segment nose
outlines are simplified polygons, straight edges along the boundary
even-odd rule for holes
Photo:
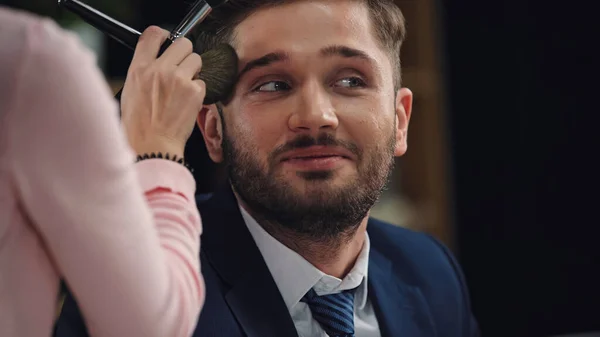
[[[331,95],[317,80],[304,84],[298,93],[298,103],[295,108],[289,119],[289,126],[291,130],[299,132],[313,132],[317,133],[324,130],[329,129],[333,130],[337,128],[339,123],[337,114],[333,105]]]

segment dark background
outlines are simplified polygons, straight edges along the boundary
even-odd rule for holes
[[[599,18],[591,0],[585,9],[580,3],[556,3],[528,0],[523,1],[437,0],[437,10],[440,15],[438,38],[443,47],[441,55],[451,148],[450,178],[453,186],[451,198],[454,210],[454,249],[464,270],[470,289],[474,311],[485,337],[549,336],[600,330],[600,250],[597,246],[600,221],[598,213],[598,152],[598,86],[596,71],[598,38],[596,24]],[[163,25],[178,22],[185,12],[185,3],[169,2],[169,7],[159,2],[121,1],[132,9],[123,21],[140,30],[151,24]],[[121,78],[125,75],[132,52],[106,38],[108,53],[105,72],[109,78]],[[215,166],[201,156],[196,156],[196,167],[202,167],[207,174],[199,184],[200,191],[209,191],[214,181],[210,178]],[[25,2],[15,0],[2,3],[22,7]],[[107,13],[119,18],[119,14],[106,9]]]
[[[590,1],[586,9],[578,3],[554,3],[538,1],[511,1],[441,0],[440,5],[444,20],[441,33],[444,37],[446,82],[450,102],[455,188],[457,250],[471,290],[474,309],[485,336],[542,336],[600,330],[600,250],[598,246],[598,152],[598,83],[593,71],[598,61],[596,23],[598,15]]]

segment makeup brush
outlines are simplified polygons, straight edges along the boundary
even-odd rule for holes
[[[226,99],[233,89],[237,74],[238,58],[234,48],[227,44],[221,44],[212,49],[202,53],[203,66],[197,77],[206,83],[206,96],[203,104],[209,105]],[[141,34],[140,32],[122,23],[78,0],[58,0],[58,5],[76,14],[86,22],[132,50],[134,50]],[[158,57],[177,39],[181,37],[187,37],[191,39],[191,35],[195,27],[203,21],[212,9],[226,2],[226,0],[215,0],[209,1],[201,0],[195,2],[190,11],[171,33],[160,49]],[[117,93],[116,98],[120,99],[122,89]]]

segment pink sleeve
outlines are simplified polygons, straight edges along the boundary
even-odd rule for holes
[[[204,283],[200,274],[199,259],[201,220],[194,200],[195,182],[189,171],[179,164],[165,160],[153,159],[134,164],[134,157],[120,128],[116,103],[96,64],[94,55],[83,48],[75,37],[60,30],[52,22],[46,21],[33,27],[29,32],[14,89],[12,108],[6,117],[9,125],[9,152],[12,159],[17,192],[25,210],[47,246],[59,272],[65,279],[77,300],[91,335],[116,337],[189,336],[194,330],[204,299]]]

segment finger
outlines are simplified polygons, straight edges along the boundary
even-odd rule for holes
[[[206,85],[204,81],[199,79],[193,81],[197,86],[197,97],[199,101],[199,103],[201,106],[205,98],[206,92]]]
[[[178,68],[177,71],[179,75],[185,78],[194,79],[197,74],[199,73],[202,67],[202,59],[200,55],[196,53],[190,53],[181,63]]]
[[[158,59],[162,62],[167,63],[171,65],[179,65],[183,61],[193,52],[193,43],[188,39],[184,37],[175,40]]]
[[[136,46],[133,58],[131,64],[143,64],[153,62],[156,58],[161,45],[169,36],[169,32],[157,26],[150,26],[145,30],[140,37]]]

